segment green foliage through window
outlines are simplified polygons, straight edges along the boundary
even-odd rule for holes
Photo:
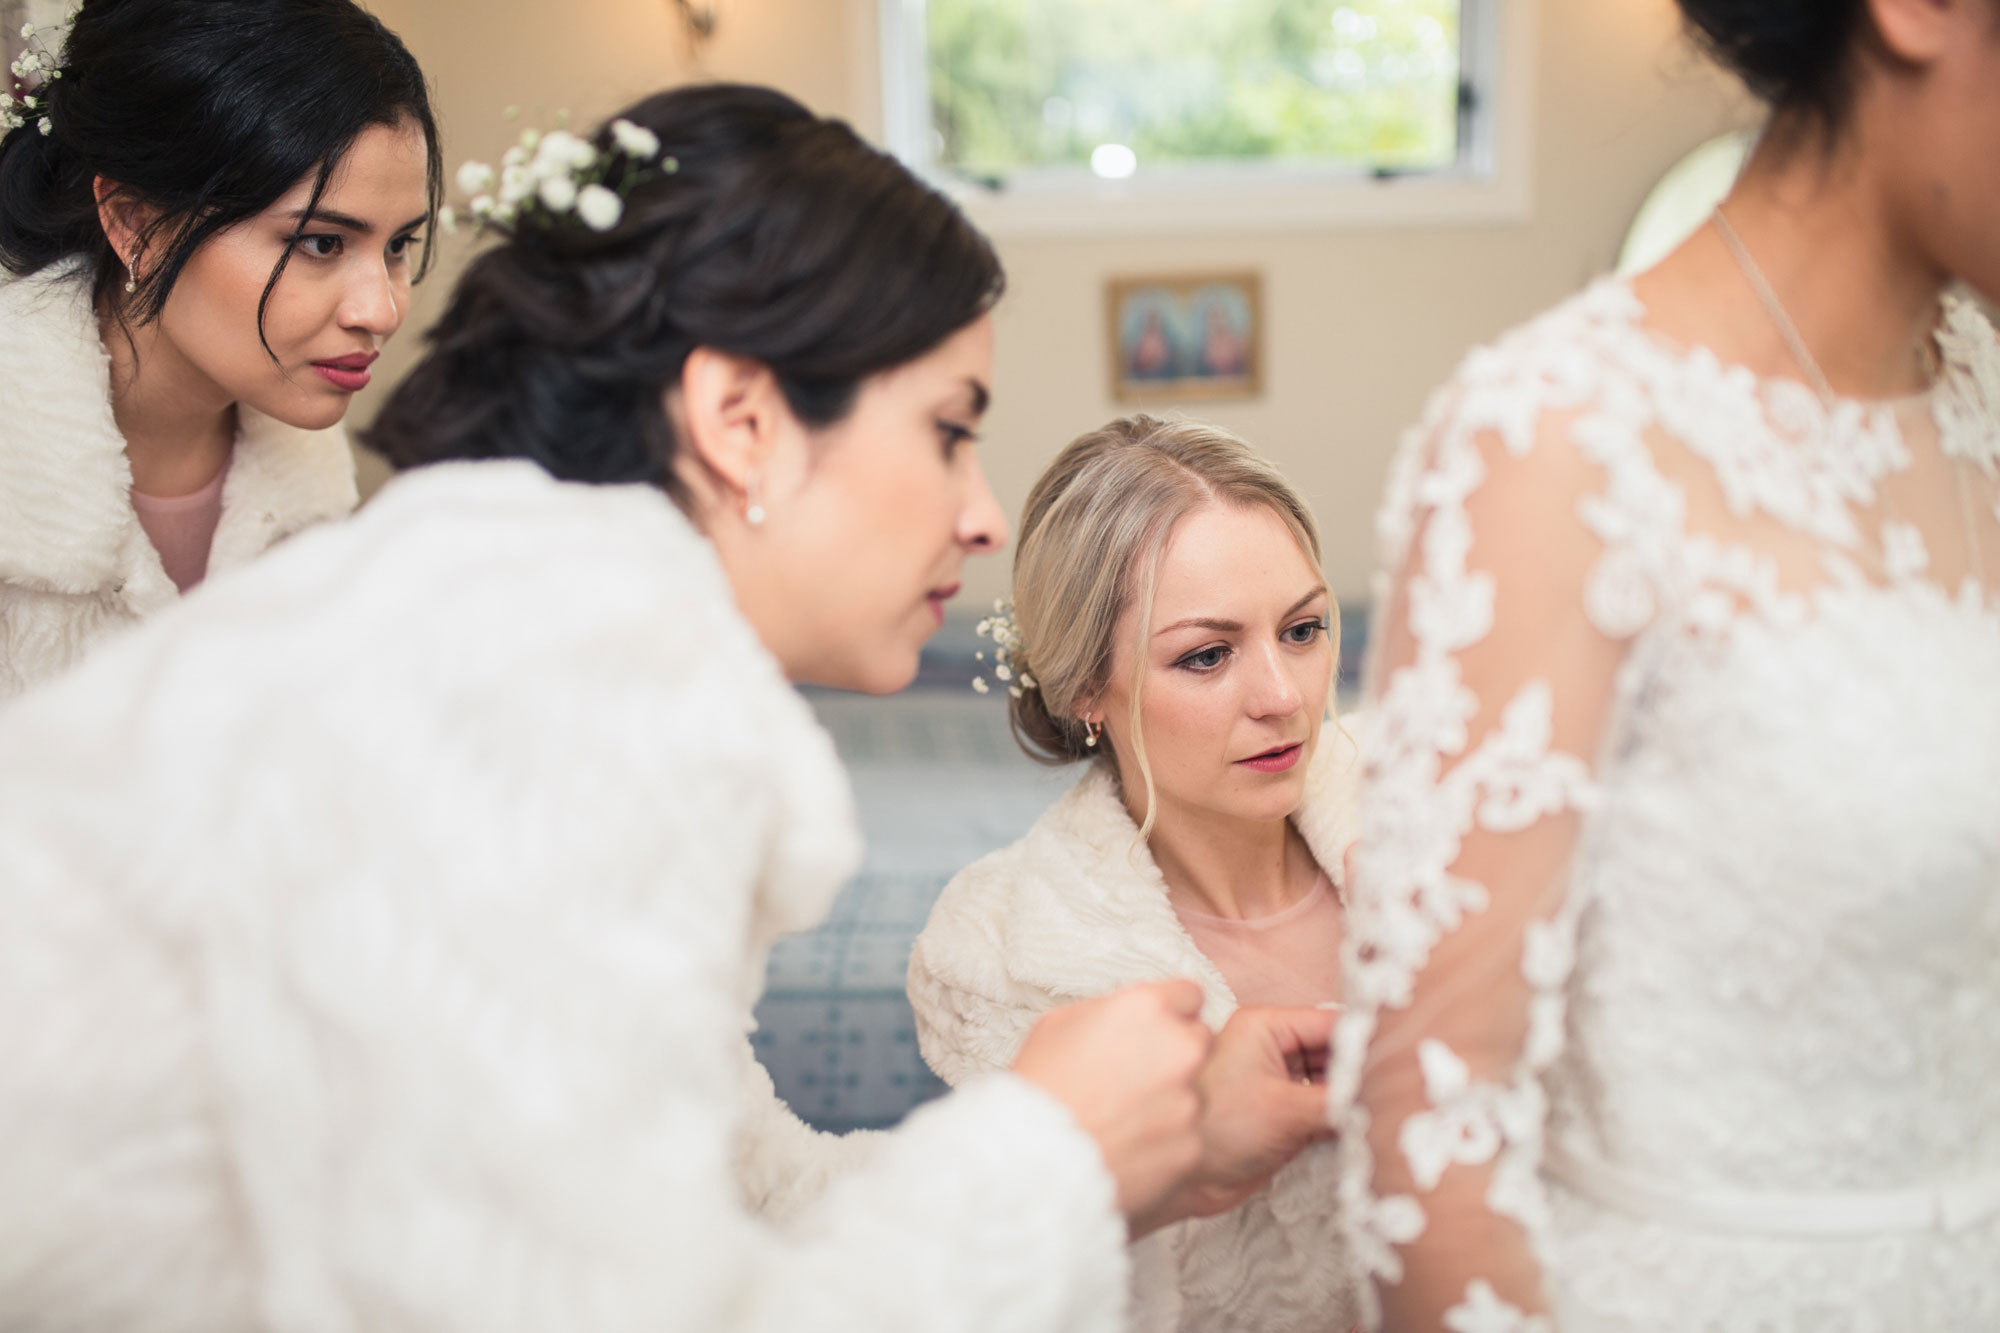
[[[1086,164],[1107,144],[1111,163],[1146,167],[1211,162],[1344,163],[1372,169],[1420,170],[1450,166],[1458,158],[1459,0],[928,0],[925,7],[935,159],[941,167],[975,176],[1002,176],[1022,168]]]

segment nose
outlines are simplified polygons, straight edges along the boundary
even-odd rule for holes
[[[386,340],[400,328],[410,303],[408,279],[397,274],[385,262],[368,262],[358,266],[344,293],[336,316],[341,327],[368,333],[378,341]]]
[[[1246,677],[1246,708],[1250,716],[1261,720],[1289,717],[1304,705],[1304,696],[1289,664],[1279,653],[1275,644],[1269,644],[1260,651],[1248,653]]]
[[[1009,536],[1007,518],[992,490],[983,469],[972,451],[966,450],[970,475],[964,502],[960,512],[958,528],[958,540],[971,554],[992,554],[1004,549]]]

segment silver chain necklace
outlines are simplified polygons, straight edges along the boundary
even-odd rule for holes
[[[1712,223],[1760,301],[1796,364],[1801,370],[1831,419],[1838,405],[1838,398],[1796,325],[1736,231],[1719,206],[1711,214]],[[1963,459],[1942,449],[1942,440],[1939,448],[1950,458],[1957,487],[1963,529],[1971,559],[1974,579],[1983,587],[1987,586],[1985,566]],[[1877,489],[1889,521],[1901,523],[1885,484]]]

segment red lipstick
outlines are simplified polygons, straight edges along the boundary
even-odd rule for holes
[[[945,616],[945,604],[960,591],[962,584],[955,583],[945,587],[931,590],[926,596],[937,624],[941,626]]]
[[[1286,746],[1279,747],[1244,760],[1237,761],[1239,765],[1268,773],[1279,773],[1287,771],[1296,765],[1303,753],[1302,743],[1294,743]]]
[[[367,386],[371,379],[369,367],[380,354],[372,351],[312,362],[313,368],[338,390],[350,393],[357,392]]]

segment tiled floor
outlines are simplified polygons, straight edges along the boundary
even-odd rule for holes
[[[773,953],[753,1043],[786,1101],[811,1124],[834,1130],[881,1127],[897,1122],[915,1104],[943,1090],[918,1055],[903,981],[909,950],[944,882],[968,863],[1020,836],[1078,774],[1042,768],[1025,759],[1009,737],[1002,700],[963,689],[918,688],[890,699],[825,693],[812,699],[852,773],[867,849],[864,867],[818,930],[781,941]]]

